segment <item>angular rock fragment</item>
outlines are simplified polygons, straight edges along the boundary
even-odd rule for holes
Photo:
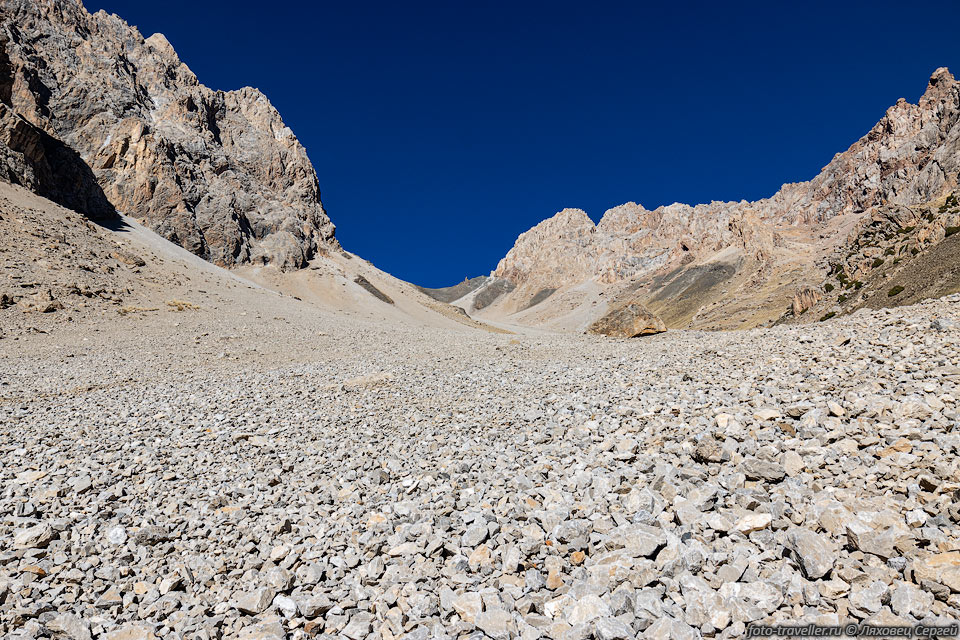
[[[831,571],[837,561],[837,554],[828,541],[816,533],[804,528],[793,528],[787,534],[787,544],[797,558],[805,576],[809,579],[816,579],[821,578]]]
[[[18,549],[45,548],[53,539],[55,534],[51,526],[45,523],[41,523],[16,532],[13,539],[14,547]]]

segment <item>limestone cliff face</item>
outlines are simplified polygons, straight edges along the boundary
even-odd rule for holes
[[[102,11],[89,15],[79,0],[2,0],[2,33],[6,77],[0,79],[3,100],[17,116],[76,151],[93,172],[106,197],[119,210],[140,219],[161,234],[202,257],[222,265],[250,262],[274,264],[282,269],[302,266],[323,246],[336,246],[334,227],[322,207],[317,177],[304,149],[264,95],[257,90],[215,91],[201,85],[161,33],[146,38],[120,18]]]
[[[677,267],[706,258],[728,248],[736,249],[759,272],[778,258],[785,245],[784,235],[808,234],[813,242],[816,228],[824,227],[837,216],[860,215],[888,204],[910,205],[933,200],[956,188],[960,161],[960,85],[946,69],[937,69],[917,105],[898,100],[870,132],[834,159],[811,181],[784,185],[774,196],[755,202],[715,202],[693,206],[676,203],[650,211],[633,202],[608,210],[595,228],[587,215],[566,210],[521,235],[492,275],[517,285],[517,296],[539,287],[561,287],[591,279],[606,285],[647,277],[667,267]]]

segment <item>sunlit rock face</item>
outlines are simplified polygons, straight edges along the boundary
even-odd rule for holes
[[[261,91],[248,87],[233,91],[214,91],[201,84],[161,33],[146,38],[118,17],[101,11],[90,15],[78,0],[9,0],[4,3],[2,34],[5,58],[0,81],[1,99],[25,120],[75,150],[92,171],[109,201],[120,211],[140,219],[155,230],[198,255],[219,264],[269,263],[285,269],[303,266],[319,249],[336,246],[334,228],[321,203],[317,177],[304,148]]]

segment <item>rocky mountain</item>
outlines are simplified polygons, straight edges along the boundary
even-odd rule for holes
[[[117,16],[100,11],[90,15],[79,0],[2,0],[0,39],[0,132],[6,145],[0,157],[5,178],[85,213],[107,215],[111,205],[199,256],[221,265],[274,263],[282,269],[300,267],[323,248],[336,248],[335,229],[321,203],[317,176],[304,148],[262,92],[249,87],[234,91],[215,91],[201,84],[161,33],[146,38]],[[57,168],[70,165],[70,175]]]
[[[889,207],[912,207],[942,199],[956,188],[960,166],[960,85],[945,67],[935,71],[917,105],[900,99],[866,135],[830,162],[812,181],[786,184],[772,197],[755,202],[715,202],[697,205],[674,204],[650,210],[631,202],[607,211],[596,226],[583,210],[566,209],[519,236],[515,245],[499,263],[486,287],[505,281],[510,286],[498,285],[503,294],[485,312],[525,323],[584,329],[614,304],[637,299],[661,315],[670,327],[729,328],[755,326],[778,321],[806,287],[821,288],[832,254],[851,242],[851,232],[877,212]],[[945,228],[957,224],[946,210],[932,223],[918,252],[926,252],[945,237]]]
[[[610,209],[596,225],[582,210],[566,209],[522,234],[489,278],[475,278],[450,288],[421,290],[438,300],[492,320],[582,332],[609,315],[640,307],[672,328],[741,328],[830,317],[860,308],[894,305],[960,289],[953,267],[956,241],[943,243],[960,218],[947,200],[957,189],[960,169],[960,86],[947,69],[937,69],[916,105],[900,99],[866,135],[836,157],[811,181],[787,184],[767,200],[664,206],[651,210],[632,202]],[[123,212],[200,257],[223,266],[272,264],[283,270],[303,267],[315,256],[338,248],[334,227],[322,205],[317,177],[304,149],[263,94],[252,88],[223,92],[204,87],[160,33],[146,38],[116,15],[88,13],[79,0],[0,0],[0,177],[96,220]],[[878,252],[896,257],[876,264]]]

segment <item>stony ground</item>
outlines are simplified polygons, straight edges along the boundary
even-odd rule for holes
[[[278,296],[269,308],[225,315],[194,309],[119,316],[96,331],[80,322],[43,333],[21,332],[0,342],[0,633],[12,638],[496,638],[736,638],[753,622],[942,622],[960,619],[960,410],[960,296],[894,310],[868,311],[818,325],[727,333],[673,332],[629,342],[584,336],[531,336],[385,325],[372,320],[314,313]]]

